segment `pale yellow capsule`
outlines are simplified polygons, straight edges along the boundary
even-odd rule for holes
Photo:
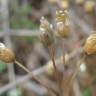
[[[96,34],[91,34],[93,35],[90,35],[86,41],[86,42],[84,46],[84,50],[88,55],[93,54],[96,52]]]

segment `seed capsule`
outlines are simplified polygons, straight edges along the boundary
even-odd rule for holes
[[[42,43],[46,46],[48,46],[52,45],[52,44],[54,41],[52,34],[51,34],[47,32],[43,32],[40,36],[40,39]]]
[[[57,18],[56,16],[57,24],[56,22],[57,26],[57,33],[59,36],[64,38],[69,36],[70,30],[70,24],[68,14],[68,12],[64,11],[58,11],[57,14]]]
[[[14,62],[15,58],[15,55],[10,49],[6,48],[4,44],[0,43],[0,60],[1,60],[6,63],[10,63]]]
[[[88,13],[92,13],[94,11],[95,5],[94,1],[86,1],[85,5],[84,6],[85,11]]]
[[[84,51],[89,55],[94,54],[96,51],[96,34],[91,34],[93,35],[90,35],[86,41],[85,45],[84,46]]]
[[[53,31],[52,26],[44,17],[42,18],[41,18],[40,22],[41,20],[40,30],[42,33],[40,36],[40,38],[42,42],[45,46],[50,46],[54,41]]]

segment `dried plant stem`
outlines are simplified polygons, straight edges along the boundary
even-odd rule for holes
[[[56,74],[58,72],[55,62],[55,57],[54,59],[55,51],[53,47],[53,46],[50,46],[49,49],[50,56],[52,60],[53,66]]]
[[[82,65],[82,60],[83,62],[86,57],[85,53],[84,55],[80,61],[81,62],[78,62],[77,66],[74,73],[73,74],[71,79],[69,83],[68,89],[67,92],[68,90],[68,95],[66,96],[69,96],[70,92],[70,90],[74,81],[74,80],[78,73],[80,68],[81,63]]]
[[[55,62],[55,57],[54,59],[55,51],[54,53],[55,49],[52,47],[54,46],[50,46],[49,48],[48,46],[49,50],[50,56],[52,60],[53,66],[54,67],[56,80],[58,84],[59,89],[60,87],[59,80],[59,76],[57,68]]]
[[[64,42],[62,42],[62,49],[63,53],[62,51],[63,54],[62,54],[64,67],[65,67],[66,62],[65,61],[65,57],[64,46]],[[63,41],[64,41],[64,40],[63,39]]]
[[[15,63],[25,71],[30,74],[31,74],[32,78],[37,82],[40,84],[50,92],[50,94],[54,92],[54,90],[52,90],[47,86],[34,76],[32,74],[30,70],[25,67],[19,62],[16,60],[15,59]]]

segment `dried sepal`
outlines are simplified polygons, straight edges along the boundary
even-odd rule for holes
[[[14,62],[15,58],[15,56],[14,51],[13,53],[10,49],[6,48],[4,44],[2,43],[0,43],[0,60],[6,63],[10,63]]]
[[[89,55],[94,54],[96,51],[96,34],[91,34],[93,35],[90,35],[86,41],[85,45],[84,46],[84,51]]]
[[[95,4],[95,2],[93,1],[86,1],[84,7],[85,12],[90,13],[94,12]]]
[[[6,47],[5,46],[3,43],[0,43],[0,51],[1,53],[4,49],[5,50]]]
[[[43,17],[41,17],[40,22],[40,30],[45,29],[49,32],[51,31],[51,26],[47,19],[46,19]]]

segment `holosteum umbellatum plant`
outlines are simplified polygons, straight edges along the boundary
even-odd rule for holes
[[[55,50],[53,45],[55,41],[55,36],[58,36],[60,38],[64,38],[62,39],[69,37],[70,33],[70,22],[68,14],[68,11],[61,10],[56,12],[56,23],[57,27],[54,32],[54,30],[52,24],[50,24],[43,16],[40,21],[41,22],[40,26],[40,30],[42,33],[40,36],[40,38],[43,44],[48,47],[51,59],[52,59],[53,65],[55,72],[57,84],[58,82],[59,73],[58,75],[58,69],[55,62]],[[87,55],[94,54],[96,51],[96,31],[95,33],[89,36],[85,43],[85,44],[83,48],[83,52],[84,56],[82,57],[75,70],[73,73],[73,74],[69,81],[68,86],[66,86],[68,90],[67,89],[67,93],[66,96],[70,96],[70,92],[73,82],[77,75],[79,71],[80,66],[82,62],[86,57]],[[48,87],[35,77],[30,70],[25,67],[20,63],[16,60],[14,52],[6,47],[3,43],[0,43],[0,60],[4,61],[7,64],[14,63],[21,67],[22,68],[29,74],[31,74],[32,78],[39,83],[44,87],[47,89],[48,89],[48,91],[56,93],[52,89]],[[63,53],[63,59],[65,60],[65,57]],[[62,62],[66,63],[66,61],[64,61]],[[59,94],[59,96],[63,95],[61,94]],[[58,88],[59,90],[59,85]]]

